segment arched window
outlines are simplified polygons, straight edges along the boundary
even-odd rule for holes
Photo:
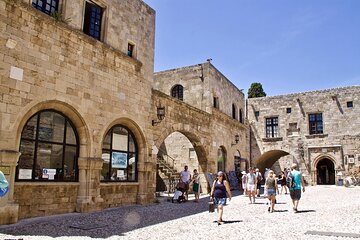
[[[235,104],[232,104],[232,118],[235,119],[236,119],[236,108]]]
[[[171,92],[171,96],[176,98],[182,101],[183,101],[183,86],[181,85],[176,85],[172,88]]]
[[[29,119],[22,131],[20,145],[20,150],[21,154],[18,163],[16,175],[16,180],[56,181],[78,181],[78,171],[77,162],[79,150],[78,136],[73,125],[70,120],[61,113],[53,110],[45,110],[36,114]]]
[[[124,126],[120,125],[116,125],[109,130],[104,139],[102,149],[102,158],[104,162],[101,174],[102,176],[102,181],[137,181],[137,145],[134,136],[131,131]]]
[[[240,123],[243,123],[243,116],[242,109],[240,109],[239,112],[239,119]]]

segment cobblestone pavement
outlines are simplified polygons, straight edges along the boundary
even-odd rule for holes
[[[333,186],[318,186],[314,187],[307,187],[299,204],[298,213],[293,212],[289,195],[277,195],[276,212],[270,214],[267,210],[266,199],[262,198],[257,199],[256,204],[249,204],[249,199],[234,191],[235,198],[225,207],[223,219],[226,221],[219,227],[216,222],[217,217],[216,213],[208,213],[208,197],[204,196],[198,204],[192,201],[180,204],[168,202],[166,198],[160,198],[160,203],[147,206],[132,206],[109,209],[101,212],[81,214],[77,213],[21,220],[18,224],[0,226],[0,239],[69,239],[73,240],[92,239],[107,239],[111,240],[120,239],[213,239],[221,238],[226,239],[327,239],[353,239],[360,238],[360,187],[349,188]],[[352,237],[326,236],[306,234],[307,231],[315,231],[353,234]]]

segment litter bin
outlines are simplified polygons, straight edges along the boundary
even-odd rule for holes
[[[343,179],[338,179],[338,186],[343,186]]]

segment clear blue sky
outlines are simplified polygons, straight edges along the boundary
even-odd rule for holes
[[[240,89],[246,93],[252,82],[260,82],[268,96],[354,85],[360,85],[360,0],[220,0],[143,0],[156,11],[155,71],[187,66],[205,62],[207,58],[212,58],[212,64]]]

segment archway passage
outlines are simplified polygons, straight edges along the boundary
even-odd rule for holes
[[[331,185],[335,184],[335,169],[334,164],[330,159],[324,158],[326,159],[323,159],[318,162],[316,167],[317,171],[317,184],[320,185]]]
[[[256,167],[259,168],[260,172],[264,172],[265,170],[265,168],[269,168],[272,167],[275,162],[277,162],[280,158],[284,156],[289,155],[289,153],[281,150],[273,150],[266,152],[259,157],[259,158],[255,160]]]

